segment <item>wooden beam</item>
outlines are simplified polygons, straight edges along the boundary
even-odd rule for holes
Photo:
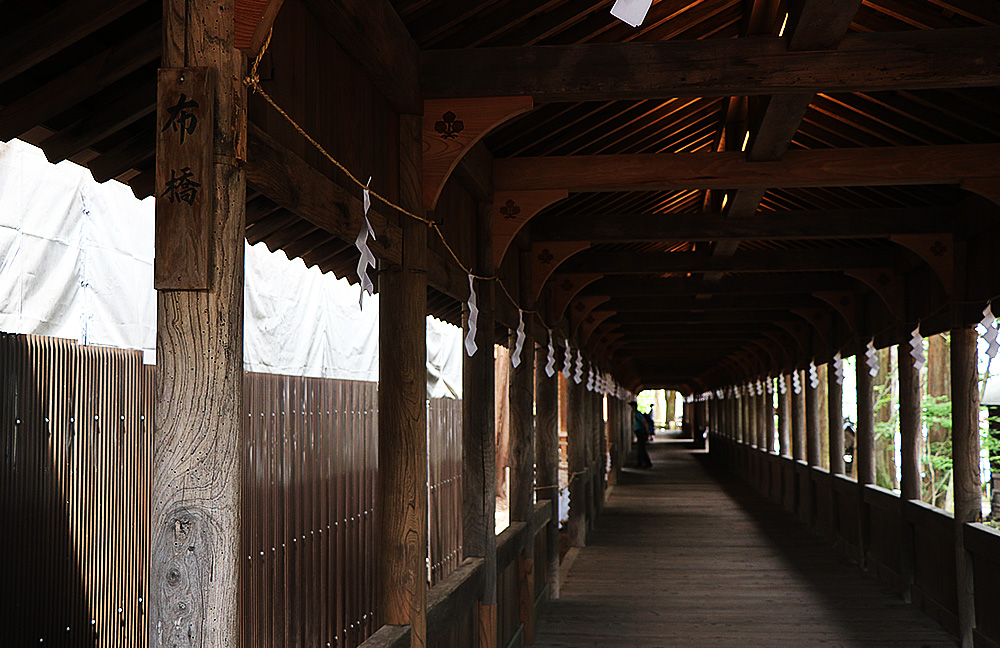
[[[426,97],[465,96],[533,96],[536,102],[647,99],[684,96],[717,97],[934,88],[986,87],[1000,84],[1000,52],[993,45],[1000,40],[1000,29],[991,27],[846,35],[836,51],[788,52],[784,39],[768,37],[690,41],[662,41],[546,46],[425,51],[423,55],[423,90]]]
[[[421,114],[423,106],[420,85],[420,51],[406,27],[388,0],[340,0],[333,2],[326,0],[303,0],[304,4],[316,17],[321,25],[331,34],[366,73],[369,78],[398,112],[405,114]]]
[[[13,33],[6,34],[0,43],[0,85],[40,63],[116,20],[147,0],[77,0],[60,4],[54,9],[45,12],[35,19],[19,26]]]
[[[529,111],[534,107],[530,97],[493,97],[489,98],[466,98],[425,100],[423,108],[423,144],[424,148],[423,205],[425,209],[433,210],[446,182],[465,154],[493,129],[516,115]]]
[[[838,149],[795,150],[787,153],[780,162],[747,162],[739,152],[707,153],[653,154],[507,158],[495,160],[495,190],[541,190],[564,189],[572,192],[601,191],[752,188],[908,185],[913,184],[960,184],[965,179],[987,177],[996,172],[991,165],[1000,155],[1000,145],[993,144]]]
[[[162,25],[158,22],[140,30],[114,46],[88,58],[74,67],[0,109],[0,141],[7,141],[24,133],[69,109],[131,73],[160,58]]]
[[[364,213],[359,191],[348,191],[311,166],[257,126],[250,124],[248,128],[247,183],[279,205],[297,214],[322,229],[348,242],[353,242],[363,223]],[[367,215],[376,233],[376,239],[369,243],[373,253],[379,258],[396,263],[402,262],[401,232],[398,226],[390,224],[384,217],[373,209]]]
[[[568,196],[568,191],[558,189],[556,190],[528,191],[507,191],[495,193],[492,200],[493,204],[492,216],[494,227],[494,262],[497,266],[501,265],[506,252],[514,238],[528,222],[544,208]]]
[[[888,238],[893,235],[939,233],[944,225],[959,225],[953,218],[955,212],[946,208],[926,207],[918,208],[806,210],[796,211],[762,212],[752,219],[730,220],[717,213],[685,214],[565,214],[536,219],[532,232],[534,241],[590,241],[594,243],[607,243],[665,241],[711,241],[761,239],[780,240],[859,238]]]
[[[245,57],[235,48],[232,27],[233,0],[205,3],[165,0],[162,7],[165,31],[163,68],[208,67],[215,101],[214,123],[202,124],[214,131],[213,175],[200,189],[213,196],[214,209],[209,210],[210,280],[207,290],[157,291],[157,364],[154,376],[152,490],[150,506],[148,645],[193,647],[236,648],[240,644],[240,615],[241,527],[241,497],[244,487],[241,437],[244,423],[243,290],[246,183],[244,169],[231,161],[241,158],[245,140],[246,88],[240,83]],[[158,45],[158,33],[145,35]]]
[[[236,0],[235,23],[236,47],[252,59],[257,56],[269,34],[284,0]]]
[[[549,245],[539,245],[533,244],[531,250],[531,296],[532,300],[538,300],[544,285],[555,270],[570,257],[589,247],[589,243],[583,242],[569,242]]]
[[[576,258],[572,264],[567,264],[567,270],[588,270],[604,274],[702,273],[707,272],[725,272],[738,273],[747,272],[828,271],[832,270],[886,268],[893,255],[866,249],[839,249],[835,250],[787,250],[768,252],[746,251],[727,258],[719,258],[695,252],[661,253],[657,252],[641,253],[610,251],[593,252]]]
[[[805,293],[813,291],[858,289],[860,283],[839,273],[811,273],[807,276],[793,273],[773,273],[768,276],[766,282],[751,276],[728,276],[708,290],[698,278],[676,277],[663,278],[615,277],[591,282],[582,290],[583,294],[597,294],[621,297],[634,296],[656,299],[690,296],[711,293],[713,297],[733,294],[752,295],[792,293]],[[552,281],[557,282],[566,275],[557,272]],[[893,277],[895,273],[885,273]]]

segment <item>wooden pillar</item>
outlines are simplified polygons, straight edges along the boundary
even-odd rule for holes
[[[486,648],[496,647],[497,637],[495,505],[496,501],[495,457],[494,344],[494,282],[476,281],[478,313],[477,342],[479,348],[474,356],[463,355],[463,543],[465,556],[483,558],[483,591],[480,599],[477,623],[478,647]],[[478,211],[476,246],[476,272],[484,276],[493,276],[492,251],[491,206],[482,205]],[[463,310],[463,321],[466,333],[468,310]]]
[[[791,423],[790,419],[791,411],[791,390],[790,378],[784,374],[779,374],[778,379],[782,385],[779,387],[777,395],[778,407],[777,413],[778,417],[778,443],[781,456],[788,457],[792,457],[791,440]]]
[[[586,480],[587,456],[585,432],[586,420],[584,401],[585,387],[575,382],[572,377],[566,381],[567,387],[568,414],[567,435],[568,469],[570,476],[570,506],[567,533],[572,546],[580,547],[585,545],[587,522],[587,493]]]
[[[814,388],[806,371],[804,388],[805,392],[806,456],[808,465],[817,467],[821,465],[820,417],[819,387]]]
[[[559,597],[559,480],[558,472],[559,450],[558,415],[558,388],[557,373],[551,377],[547,376],[543,368],[547,362],[547,349],[540,346],[536,353],[536,365],[539,369],[535,373],[536,440],[535,451],[537,499],[550,501],[552,516],[547,526],[547,556],[535,558],[546,560],[547,587],[550,600]]]
[[[876,479],[875,456],[874,409],[874,380],[862,355],[858,355],[856,359],[857,404],[856,453],[855,461],[857,468],[857,480],[860,485],[874,484]]]
[[[511,367],[509,390],[511,466],[510,471],[510,522],[525,522],[530,526],[533,509],[535,448],[533,411],[534,403],[534,343],[530,336],[524,341],[519,367]],[[534,594],[534,539],[526,544],[519,558],[520,575],[520,618],[524,628],[524,638],[526,645],[534,642],[535,623]],[[515,334],[511,334],[511,349],[515,348]]]
[[[150,647],[234,648],[240,645],[238,579],[240,561],[242,464],[241,455],[243,384],[243,301],[245,214],[245,117],[244,56],[234,45],[234,0],[206,3],[166,0],[162,3],[165,39],[161,66],[166,69],[205,67],[206,111],[186,145],[168,135],[158,141],[157,158],[163,163],[196,169],[198,211],[191,211],[192,220],[157,232],[157,322],[150,544],[148,637]],[[157,122],[166,124],[168,110],[180,97],[161,76]],[[170,207],[162,197],[157,203],[157,217],[163,222]],[[202,274],[194,281],[172,281],[191,270]],[[157,194],[162,194],[170,177],[157,174]],[[175,75],[176,80],[192,80],[195,74]]]
[[[804,371],[796,369],[799,387],[798,392],[793,389],[790,390],[791,414],[791,442],[793,458],[797,461],[806,461],[806,416]]]
[[[844,474],[845,470],[844,454],[845,450],[843,409],[843,384],[837,380],[837,371],[832,360],[827,366],[828,416],[829,443],[828,445],[830,474]]]
[[[921,420],[921,393],[919,372],[915,367],[908,343],[897,346],[899,390],[899,412],[901,468],[900,495],[903,500],[919,500],[921,483],[920,470]]]
[[[427,247],[427,226],[410,218],[402,218],[403,257],[400,265],[382,265],[379,276],[380,314],[379,319],[378,460],[377,507],[379,536],[379,589],[381,600],[381,623],[389,625],[411,625],[411,646],[426,646],[427,531],[426,317],[427,307],[426,263]],[[421,202],[422,121],[419,116],[401,115],[400,120],[400,200],[409,209],[419,209]]]
[[[964,531],[966,523],[982,521],[981,503],[978,370],[977,361],[977,334],[971,327],[951,330],[952,414],[952,443],[954,494],[954,521],[955,527],[959,624],[959,635],[963,648],[972,648],[975,617],[972,556],[964,547]]]

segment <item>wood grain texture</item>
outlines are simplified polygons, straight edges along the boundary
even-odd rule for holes
[[[927,616],[900,602],[890,588],[861,573],[853,564],[836,554],[830,545],[730,475],[707,471],[701,455],[680,451],[680,444],[656,443],[651,446],[654,468],[648,471],[625,470],[586,548],[582,548],[564,583],[563,598],[549,605],[539,619],[536,646],[547,648],[591,647],[652,648],[658,646],[717,648],[740,646],[882,648],[951,647],[954,640]]]
[[[365,72],[367,76],[400,114],[422,114],[422,105],[419,72],[420,52],[402,21],[388,0],[343,0],[336,2],[321,0],[303,0],[304,4],[314,15],[319,22],[340,44]]]
[[[855,453],[856,477],[859,485],[874,484],[876,477],[875,467],[874,388],[874,380],[866,363],[863,354],[859,354],[856,358],[857,414]]]
[[[571,481],[569,485],[570,499],[569,521],[566,526],[571,546],[582,547],[586,541],[587,511],[586,471],[587,467],[587,449],[585,389],[584,384],[576,384],[571,375],[567,382],[567,402],[568,420],[567,429],[568,469]]]
[[[247,183],[273,201],[315,225],[347,242],[353,242],[362,226],[364,215],[361,191],[355,188],[347,189],[330,179],[252,123],[248,128]],[[377,204],[367,215],[377,238],[369,243],[377,258],[400,264],[402,258],[400,229],[379,213]]]
[[[153,485],[150,558],[149,645],[155,647],[235,648],[238,644],[238,561],[240,557],[240,443],[242,424],[243,372],[243,275],[245,178],[242,170],[231,163],[245,134],[245,90],[242,83],[243,55],[233,47],[232,21],[218,20],[214,12],[221,7],[223,16],[232,16],[233,0],[224,0],[209,7],[175,0],[164,3],[165,44],[164,67],[213,66],[214,93],[219,103],[215,127],[216,168],[214,186],[203,187],[214,195],[211,289],[206,291],[159,291],[157,299],[157,364],[155,376]]]
[[[554,511],[558,509],[558,474],[559,452],[558,421],[558,391],[557,374],[550,378],[544,370],[548,360],[547,346],[539,346],[536,351],[535,394],[535,484],[537,501],[550,501]],[[547,554],[543,556],[536,556],[536,560],[544,560],[548,595],[550,599],[557,599],[559,595],[559,578],[558,515],[553,512],[547,525]]]
[[[235,39],[236,47],[252,58],[256,57],[268,35],[284,0],[237,0],[234,19]]]
[[[515,116],[531,110],[534,104],[530,97],[487,97],[483,98],[430,99],[423,102],[423,143],[424,157],[423,180],[423,207],[429,210],[434,210],[445,183],[462,159],[483,137],[503,123]]]
[[[797,461],[806,461],[806,410],[804,388],[805,372],[797,369],[800,389],[797,394],[794,389],[790,389],[791,399],[791,422],[792,426],[791,433],[792,456]]]
[[[536,102],[666,98],[671,97],[717,97],[932,88],[989,86],[997,84],[1000,55],[992,45],[1000,38],[997,27],[847,35],[835,51],[789,52],[783,39],[771,37],[709,40],[583,44],[521,48],[475,48],[457,53],[445,50],[423,52],[423,90],[425,97],[518,95],[533,96]]]
[[[500,266],[513,239],[529,221],[544,208],[568,196],[568,191],[558,189],[554,190],[528,191],[507,191],[493,194],[493,218],[494,238],[493,261],[496,266]]]
[[[530,295],[533,301],[537,301],[541,295],[542,289],[549,278],[561,264],[574,255],[590,247],[590,242],[560,242],[552,244],[541,244],[533,243],[531,249],[531,290]]]
[[[803,373],[803,389],[805,396],[806,462],[811,466],[822,466],[822,445],[820,435],[820,386],[814,389],[811,385],[808,370]]]
[[[921,415],[922,409],[920,376],[915,367],[909,343],[897,346],[898,368],[900,453],[901,461],[901,472],[900,489],[902,499],[920,500],[921,496],[920,461],[922,440],[921,435]]]
[[[495,186],[497,192],[512,190],[625,191],[802,187],[904,185],[913,184],[957,184],[968,178],[980,178],[996,172],[991,165],[1000,153],[1000,145],[992,144],[808,150],[789,151],[779,162],[747,162],[741,152],[528,157],[496,159],[495,164]]]
[[[844,456],[845,452],[845,441],[843,403],[843,384],[836,379],[836,374],[832,362],[827,365],[828,420],[829,440],[828,446],[829,450],[829,465],[831,474],[844,474],[845,468]]]
[[[403,223],[403,264],[385,266],[379,277],[380,308],[379,329],[379,419],[378,522],[379,528],[381,613],[384,624],[411,625],[410,644],[414,648],[426,646],[427,466],[426,372],[426,271],[427,227],[422,223],[407,218]],[[419,119],[407,116],[400,119],[400,197],[409,209],[420,208],[419,184],[421,155]]]
[[[214,148],[215,98],[211,67],[185,67],[181,68],[160,68],[158,75],[156,171],[156,203],[154,287],[159,290],[203,290],[209,288],[212,221],[214,216],[215,156]]]

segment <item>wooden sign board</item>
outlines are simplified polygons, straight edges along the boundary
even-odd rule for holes
[[[214,150],[214,97],[210,68],[204,67],[160,68],[158,78],[156,180],[155,200],[156,204],[154,286],[157,290],[207,290],[210,283],[211,244],[215,189]]]

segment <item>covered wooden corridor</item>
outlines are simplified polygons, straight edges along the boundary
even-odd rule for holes
[[[568,570],[558,599],[540,616],[535,646],[553,648],[602,646],[628,648],[672,647],[729,648],[735,646],[872,648],[953,647],[956,641],[937,623],[901,600],[890,588],[858,570],[856,565],[837,553],[831,542],[809,531],[806,526],[726,472],[719,470],[703,451],[692,450],[688,442],[665,442],[651,446],[654,468],[648,471],[626,470],[605,507],[603,515]]]

